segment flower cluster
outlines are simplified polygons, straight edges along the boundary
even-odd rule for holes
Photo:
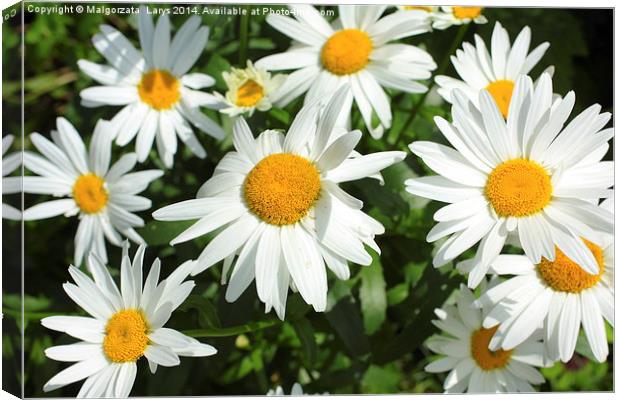
[[[144,356],[151,370],[179,365],[180,357],[206,357],[217,353],[213,347],[165,326],[196,285],[190,278],[222,262],[221,278],[227,302],[235,302],[254,282],[258,299],[284,321],[290,288],[318,313],[328,311],[329,273],[342,281],[351,278],[350,263],[368,267],[381,249],[375,238],[385,233],[384,225],[363,210],[364,202],[346,191],[341,184],[368,178],[383,181],[382,171],[404,160],[408,153],[395,149],[363,154],[361,126],[377,141],[392,127],[391,95],[426,93],[437,65],[425,48],[406,43],[404,39],[456,25],[487,23],[482,7],[388,6],[338,6],[338,18],[330,22],[312,5],[290,5],[293,17],[272,14],[265,21],[292,41],[289,49],[210,75],[190,71],[199,62],[211,33],[198,16],[189,17],[172,37],[168,14],[154,22],[143,6],[138,17],[138,48],[116,28],[102,24],[91,42],[107,64],[79,60],[78,69],[99,84],[80,91],[83,107],[122,107],[110,120],[97,120],[88,146],[68,119],[58,118],[50,137],[34,132],[28,138],[38,152],[23,152],[24,177],[4,177],[21,165],[17,153],[3,159],[3,190],[59,197],[19,211],[3,203],[4,217],[29,221],[60,216],[78,218],[73,251],[74,263],[68,271],[73,281],[63,284],[64,291],[88,316],[53,316],[42,319],[43,326],[79,339],[76,343],[51,347],[44,352],[52,360],[75,363],[52,377],[43,388],[47,392],[85,379],[77,397],[128,397],[136,380],[137,362]],[[554,94],[550,67],[534,80],[528,74],[541,60],[550,44],[544,43],[530,51],[531,31],[525,26],[511,45],[507,31],[497,22],[489,46],[477,35],[450,58],[459,78],[437,74],[431,83],[451,106],[450,117],[433,119],[446,142],[416,141],[408,146],[436,175],[411,178],[401,183],[411,195],[447,203],[433,215],[436,223],[427,236],[428,242],[439,242],[432,263],[437,268],[453,262],[468,281],[436,313],[435,326],[444,332],[427,339],[426,346],[440,356],[425,367],[429,373],[446,373],[445,392],[528,392],[545,380],[537,368],[572,358],[581,326],[595,358],[602,363],[609,354],[604,321],[613,325],[613,162],[604,160],[614,128],[605,128],[612,116],[595,104],[571,119],[576,94]],[[192,221],[169,244],[173,246],[207,237],[204,249],[160,281],[161,261],[156,258],[144,279],[143,270],[146,243],[137,230],[146,224],[138,213],[152,209],[152,200],[141,194],[164,175],[163,169],[133,169],[150,159],[173,173],[180,140],[199,159],[208,155],[194,128],[218,140],[231,138],[233,149],[223,156],[193,197],[152,211],[154,221]],[[303,105],[289,124],[264,130],[243,118],[286,106],[303,97]],[[121,248],[120,289],[109,270],[107,243]],[[113,143],[121,149],[135,138],[135,152],[125,152],[113,163]],[[221,78],[228,89],[224,94],[204,91]],[[140,246],[131,260],[127,238]],[[11,136],[3,138],[3,155],[11,145]],[[295,384],[291,394],[302,394],[301,385]],[[268,394],[283,395],[281,386]]]
[[[497,22],[493,32],[490,55],[483,40],[477,36],[475,46],[466,42],[451,61],[463,81],[441,75],[435,78],[442,96],[452,104],[452,122],[435,116],[437,126],[450,146],[428,141],[410,143],[410,150],[438,175],[406,180],[407,191],[415,195],[447,203],[434,214],[436,224],[426,236],[429,243],[443,239],[432,262],[437,268],[447,264],[478,244],[474,257],[457,263],[457,269],[467,275],[469,288],[481,288],[478,300],[469,289],[462,287],[457,297],[457,305],[438,310],[436,325],[448,335],[428,340],[430,350],[445,356],[426,366],[429,372],[451,371],[443,384],[447,392],[529,392],[545,379],[532,366],[542,366],[557,361],[568,362],[574,354],[580,330],[582,326],[594,359],[604,363],[609,351],[604,320],[613,325],[613,176],[613,161],[601,161],[608,151],[614,128],[605,128],[611,117],[610,113],[601,113],[600,105],[593,105],[569,121],[575,102],[574,91],[562,97],[553,93],[551,68],[534,81],[527,74],[542,57],[549,44],[543,43],[529,53],[530,29],[524,27],[511,47],[506,30]],[[505,244],[518,248],[521,254],[503,254]],[[488,285],[485,275],[493,275]]]

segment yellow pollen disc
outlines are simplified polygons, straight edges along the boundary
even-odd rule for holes
[[[404,9],[407,10],[420,10],[428,12],[432,12],[433,10],[434,9],[430,6],[404,6]]]
[[[471,339],[471,354],[473,359],[480,368],[487,371],[505,367],[510,360],[512,354],[512,350],[504,350],[500,349],[496,351],[489,350],[489,344],[491,339],[500,325],[488,329],[481,328],[473,332]]]
[[[538,272],[540,277],[551,287],[557,291],[577,293],[594,286],[599,282],[604,272],[604,258],[602,249],[596,245],[584,239],[585,243],[594,256],[599,266],[599,273],[595,275],[591,275],[585,271],[577,264],[570,259],[556,247],[555,250],[556,257],[554,261],[550,261],[544,258],[538,266]]]
[[[262,86],[253,80],[249,79],[238,88],[237,93],[236,105],[240,107],[250,107],[254,106],[263,98],[264,94],[264,90]]]
[[[499,80],[489,84],[486,88],[489,92],[495,101],[502,115],[507,119],[511,99],[514,87],[514,82],[509,80]]]
[[[132,309],[128,309],[116,313],[111,317],[106,326],[105,331],[106,335],[104,339],[103,346],[104,352],[110,360],[117,363],[128,362],[134,362],[143,356],[149,341],[147,334],[149,330],[148,325],[143,315],[139,310]]]
[[[512,159],[497,166],[488,177],[485,189],[485,195],[498,215],[504,217],[524,217],[540,212],[550,202],[552,195],[552,188],[551,179],[546,170],[535,162],[525,159]]]
[[[368,63],[370,54],[373,48],[372,42],[369,36],[363,31],[356,29],[345,29],[335,33],[327,40],[322,49],[321,54],[321,61],[323,65],[327,70],[336,75],[346,75],[355,73],[363,69]]]
[[[80,176],[75,182],[73,188],[73,198],[80,209],[84,212],[90,214],[99,212],[108,203],[108,193],[104,186],[105,182],[102,178],[92,173],[88,173]]]
[[[460,19],[473,19],[479,16],[482,12],[483,7],[452,7],[453,14],[455,18]]]
[[[244,185],[244,194],[246,202],[251,211],[267,223],[274,225],[285,225],[294,224],[304,217],[319,197],[321,185],[319,171],[311,162],[304,158],[293,154],[281,153],[268,156],[261,160],[247,175]]]
[[[170,109],[180,98],[179,81],[166,70],[153,69],[143,75],[138,87],[138,92],[142,101],[156,110],[163,110]]]

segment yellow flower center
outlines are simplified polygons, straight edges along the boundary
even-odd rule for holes
[[[88,173],[78,177],[73,186],[73,197],[79,208],[84,212],[90,214],[99,212],[108,203],[108,193],[104,186],[105,182],[102,178],[92,173]]]
[[[477,17],[482,13],[483,7],[452,7],[452,11],[455,18],[460,19],[473,19]]]
[[[486,88],[489,92],[495,101],[500,111],[505,118],[507,118],[509,109],[510,102],[514,87],[514,82],[509,80],[499,80],[489,84]]]
[[[604,272],[604,258],[602,249],[598,246],[584,239],[585,243],[594,256],[599,266],[599,274],[592,275],[583,270],[578,264],[574,262],[556,247],[556,256],[554,261],[550,261],[544,258],[538,266],[538,272],[540,277],[551,287],[557,291],[574,293],[578,293],[594,286],[599,282]]]
[[[472,358],[480,368],[486,371],[505,367],[510,360],[512,354],[512,350],[504,350],[500,349],[496,351],[489,350],[489,344],[491,339],[500,325],[488,329],[481,328],[473,332],[470,345]]]
[[[249,79],[238,88],[236,95],[236,105],[240,107],[250,107],[254,106],[263,98],[264,94],[264,90],[262,86],[255,81],[251,79]]]
[[[285,225],[294,224],[304,217],[319,197],[321,185],[319,171],[311,162],[304,158],[293,154],[280,153],[268,156],[261,160],[250,172],[247,176],[244,185],[244,194],[246,202],[251,211],[267,223],[274,225]]]
[[[336,75],[346,75],[355,73],[363,69],[368,63],[370,54],[373,47],[370,37],[363,31],[356,29],[345,29],[335,33],[327,40],[322,49],[321,54],[321,60],[323,65],[327,70]]]
[[[433,7],[429,6],[404,6],[404,9],[407,10],[420,10],[428,12],[432,12],[433,11]]]
[[[551,178],[545,169],[533,161],[519,158],[510,160],[498,165],[489,175],[485,188],[485,195],[498,215],[504,217],[525,217],[539,212],[550,203],[552,192]]]
[[[138,92],[142,101],[156,110],[163,110],[170,109],[180,98],[179,81],[166,70],[153,69],[143,75],[138,87]]]
[[[127,309],[116,313],[111,317],[106,326],[105,331],[106,335],[103,344],[103,348],[106,355],[110,360],[117,363],[128,362],[134,362],[143,356],[145,350],[149,342],[148,334],[149,328],[144,316],[139,310],[131,309]]]

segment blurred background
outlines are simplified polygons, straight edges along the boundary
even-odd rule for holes
[[[266,315],[253,286],[233,305],[224,300],[225,287],[220,285],[221,265],[210,269],[195,278],[197,286],[188,301],[174,314],[169,326],[179,330],[201,329],[207,337],[198,339],[218,348],[217,356],[200,359],[183,358],[180,367],[159,369],[153,376],[142,359],[132,395],[223,395],[262,394],[279,384],[287,391],[298,380],[308,393],[398,393],[441,392],[445,375],[425,373],[423,369],[433,356],[422,343],[437,330],[431,323],[434,308],[441,306],[464,280],[450,264],[438,270],[429,265],[435,247],[424,240],[439,204],[418,199],[404,193],[403,180],[431,172],[410,153],[405,162],[386,170],[384,187],[369,179],[344,185],[346,190],[366,203],[364,210],[384,224],[387,232],[377,240],[382,252],[368,268],[351,265],[352,278],[344,283],[329,275],[328,313],[317,314],[296,295],[289,295],[286,322],[280,322],[273,312]],[[3,133],[17,136],[12,152],[22,146],[20,114],[21,100],[21,36],[25,42],[24,74],[25,149],[34,150],[27,135],[36,131],[48,137],[58,115],[71,121],[88,142],[96,120],[111,118],[119,111],[117,107],[84,108],[79,105],[79,91],[94,83],[77,69],[77,59],[104,62],[89,41],[103,22],[120,29],[138,48],[137,18],[124,15],[37,15],[25,12],[23,27],[10,8],[3,12]],[[489,44],[494,23],[499,20],[513,39],[525,25],[532,29],[532,48],[547,40],[552,45],[532,74],[535,78],[549,65],[555,66],[554,91],[562,95],[573,89],[576,93],[575,114],[595,103],[613,113],[613,15],[611,9],[487,8],[484,12],[490,23],[470,26],[464,40],[472,42],[476,32]],[[67,267],[71,263],[77,219],[58,217],[24,224],[25,396],[42,396],[42,384],[67,365],[44,358],[44,348],[75,341],[71,338],[43,328],[38,321],[48,315],[81,313],[60,287],[68,278]],[[185,260],[196,257],[210,238],[204,237],[172,248],[167,242],[190,224],[153,222],[149,213],[163,206],[194,197],[199,186],[210,177],[216,164],[232,146],[230,137],[220,143],[200,132],[197,136],[209,154],[203,161],[193,156],[181,145],[173,167],[143,193],[154,201],[152,210],[140,214],[148,224],[139,231],[148,243],[146,266],[157,256],[162,259],[162,276],[166,276]],[[218,81],[214,90],[225,93],[221,72],[288,48],[290,40],[266,24],[262,15],[250,17],[248,38],[240,37],[242,18],[203,14],[202,23],[212,28],[207,48],[192,71],[210,74]],[[17,382],[21,349],[19,331],[20,223],[3,220],[3,362],[4,383]],[[441,140],[432,120],[433,115],[449,116],[449,108],[431,93],[415,120],[402,136],[397,135],[419,96],[392,93],[393,128],[379,141],[365,134],[358,150],[364,153],[405,148],[413,139]],[[559,363],[542,371],[547,380],[540,391],[612,391],[613,350],[605,364],[591,361],[587,344],[581,337],[575,357],[566,365]],[[440,65],[454,39],[458,26],[409,38],[404,41],[425,47]],[[256,114],[248,120],[255,133],[271,128],[285,129],[301,105],[301,98],[286,108]],[[121,249],[108,246],[111,272],[117,276]],[[52,392],[46,396],[75,396],[82,382]],[[136,169],[164,168],[154,153]],[[134,148],[134,141],[124,148],[113,146],[113,160]],[[25,207],[49,199],[45,196],[25,195]],[[209,115],[230,131],[230,120],[209,111]],[[20,195],[7,195],[2,201],[19,207]],[[178,29],[188,16],[172,15],[172,25]],[[352,121],[365,131],[358,114]],[[450,65],[445,74],[457,76]],[[610,344],[614,335],[608,326]]]

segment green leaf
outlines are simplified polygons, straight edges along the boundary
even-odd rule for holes
[[[398,385],[400,381],[400,374],[398,369],[395,365],[392,364],[381,367],[376,365],[371,365],[366,372],[362,380],[363,393],[394,393],[398,391]]]
[[[222,383],[227,384],[237,381],[252,372],[255,368],[255,362],[254,358],[252,354],[242,358],[240,362],[236,362],[228,368],[220,375],[220,379]]]
[[[241,325],[233,326],[229,327],[197,329],[188,330],[181,332],[188,336],[197,338],[208,337],[219,337],[236,336],[243,333],[252,332],[278,325],[283,322],[278,319],[269,319],[262,321],[251,322]]]
[[[409,294],[409,283],[401,283],[389,289],[387,293],[387,301],[390,306],[396,305],[400,303],[406,299]]]
[[[463,281],[461,276],[451,276],[447,273],[443,274],[440,270],[430,267],[426,267],[423,274],[418,283],[411,291],[409,297],[396,307],[395,314],[401,313],[406,315],[409,322],[394,338],[387,341],[373,352],[373,363],[382,364],[401,358],[404,353],[420,348],[425,339],[433,333],[434,327],[431,322],[434,318],[434,310],[442,305],[452,292]]]
[[[218,328],[222,326],[215,306],[206,298],[196,294],[191,294],[184,302],[179,309],[185,311],[191,309],[197,310],[198,314],[198,319],[200,327],[205,328],[213,327]]]
[[[352,296],[348,296],[337,302],[325,315],[330,324],[336,331],[342,342],[352,355],[358,357],[362,356],[370,351],[370,345],[367,337],[364,332],[364,327],[361,315],[358,306]]]
[[[290,114],[286,111],[282,109],[278,108],[273,108],[269,110],[269,115],[276,120],[283,123],[283,124],[287,125],[289,124],[291,119]]]
[[[360,272],[361,278],[360,297],[364,323],[365,332],[370,336],[377,331],[385,320],[387,304],[386,293],[386,285],[383,274],[383,269],[379,257],[374,255],[372,264],[367,267],[363,267]]]
[[[213,77],[216,81],[216,87],[221,90],[226,90],[226,84],[222,76],[222,72],[230,70],[231,66],[229,62],[217,53],[212,55],[206,67],[206,73]]]
[[[145,227],[138,230],[138,233],[142,236],[149,246],[167,245],[173,239],[194,223],[196,221],[177,221],[173,222],[163,221],[152,221],[147,223]]]
[[[310,322],[307,318],[301,318],[292,322],[293,327],[301,344],[305,362],[308,367],[312,367],[316,362],[318,354],[318,350],[314,334],[314,330]]]
[[[49,298],[42,296],[37,296],[37,297],[25,294],[23,298],[24,304],[24,309],[26,312],[39,311],[44,310],[49,308],[51,303]],[[20,295],[12,294],[3,294],[3,305],[14,310],[21,310],[21,303],[22,299]]]

